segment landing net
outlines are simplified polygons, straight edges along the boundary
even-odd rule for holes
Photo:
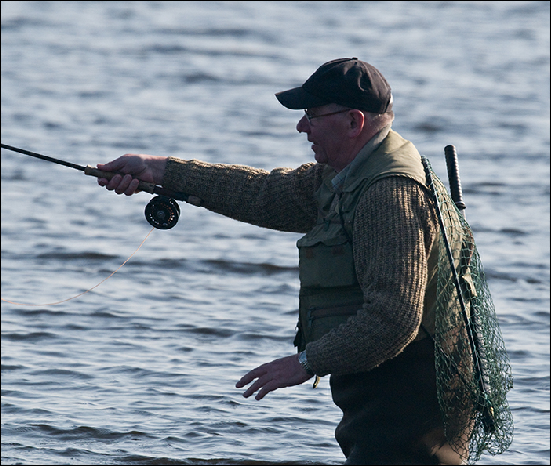
[[[511,369],[492,300],[471,228],[452,200],[443,184],[434,173],[427,159],[422,157],[438,205],[441,229],[438,266],[435,332],[435,361],[437,376],[437,394],[448,440],[454,449],[469,464],[476,462],[484,452],[494,455],[503,453],[511,444],[513,436],[513,419],[506,397],[513,384]]]

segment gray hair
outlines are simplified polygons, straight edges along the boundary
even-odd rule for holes
[[[382,114],[364,112],[368,117],[375,131],[378,132],[383,128],[388,125],[392,123],[394,119],[394,111],[390,111]]]
[[[365,110],[358,109],[366,116],[372,129],[375,134],[382,130],[386,126],[392,123],[394,119],[394,112],[391,110],[388,112],[380,114],[378,113],[372,113],[364,111]],[[349,107],[339,104],[334,104],[334,108],[335,106],[337,111],[350,109],[351,111],[353,108]]]

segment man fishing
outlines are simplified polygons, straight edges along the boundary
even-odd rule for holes
[[[331,394],[343,414],[335,435],[349,464],[461,464],[469,453],[451,446],[446,436],[437,395],[434,342],[436,288],[435,275],[439,244],[439,225],[422,160],[415,146],[390,128],[394,119],[392,90],[380,72],[371,65],[356,58],[335,59],[320,66],[302,86],[275,94],[282,106],[306,111],[295,128],[311,141],[316,163],[307,163],[295,169],[279,168],[269,171],[238,165],[214,164],[171,157],[128,154],[97,168],[119,173],[109,180],[100,177],[99,184],[119,194],[133,195],[140,179],[176,192],[184,192],[201,199],[201,206],[239,221],[281,231],[306,233],[299,241],[300,295],[298,330],[295,341],[299,354],[280,358],[253,369],[237,382],[237,388],[248,386],[243,396],[261,399],[276,389],[301,384],[316,376],[330,375]]]

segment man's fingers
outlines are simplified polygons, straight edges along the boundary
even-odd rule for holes
[[[122,179],[122,175],[118,174],[117,174],[111,178],[106,186],[107,189],[111,191],[115,190],[119,185]]]
[[[256,395],[255,399],[259,400],[264,397],[268,393],[276,389],[279,387],[278,383],[267,374],[257,379],[255,383],[248,388],[243,395],[246,399],[247,398],[259,390],[261,391]]]
[[[236,388],[241,388],[248,384],[249,383],[254,379],[254,377],[250,377],[250,372],[249,372],[240,379],[236,384]]]
[[[123,167],[126,163],[126,161],[121,157],[118,158],[105,164],[98,163],[97,168],[103,171],[117,171]]]
[[[254,369],[248,373],[239,380],[236,385],[237,388],[241,388],[250,383],[255,379],[257,379],[244,393],[243,395],[246,399],[260,389],[264,389],[264,393],[259,398],[260,392],[256,398],[257,400],[263,398],[268,392],[273,390],[274,388],[267,391],[263,388],[267,385],[274,382],[267,370],[267,365],[265,364]]]
[[[129,196],[135,193],[139,185],[140,179],[134,178],[130,175],[123,175],[117,174],[110,180],[103,178],[99,178],[97,183],[101,186],[105,186],[109,191],[114,191],[118,194],[124,194]]]
[[[260,400],[266,396],[269,393],[276,390],[278,388],[280,388],[276,381],[272,380],[270,382],[266,383],[255,397],[256,400]]]
[[[265,365],[266,364],[263,365],[258,367],[252,370],[246,374],[237,382],[236,387],[237,388],[241,388],[253,381],[256,378],[261,376],[267,372],[263,369]]]
[[[140,182],[140,180],[134,177],[128,187],[124,192],[125,196],[129,196],[135,193],[136,192]]]
[[[141,164],[141,160],[137,157],[136,158],[137,154],[126,154],[121,156],[116,159],[105,164],[97,163],[97,168],[103,171],[112,171],[131,172],[134,167]]]
[[[133,154],[127,154],[105,164],[98,163],[97,168],[101,170],[110,172],[115,171],[125,174],[131,174],[138,175],[142,173],[146,168],[141,160]]]
[[[259,389],[264,385],[264,382],[261,380],[263,379],[259,379],[245,391],[243,395],[246,399],[247,398],[257,391]]]
[[[130,185],[132,181],[132,176],[130,175],[124,175],[121,179],[121,181],[116,188],[115,191],[118,194],[123,194],[127,190]]]

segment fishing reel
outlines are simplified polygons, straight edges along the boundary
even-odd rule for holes
[[[154,227],[158,229],[170,229],[174,227],[178,221],[180,212],[179,206],[175,200],[169,197],[161,195],[158,195],[151,199],[145,209],[145,216],[148,222]]]

